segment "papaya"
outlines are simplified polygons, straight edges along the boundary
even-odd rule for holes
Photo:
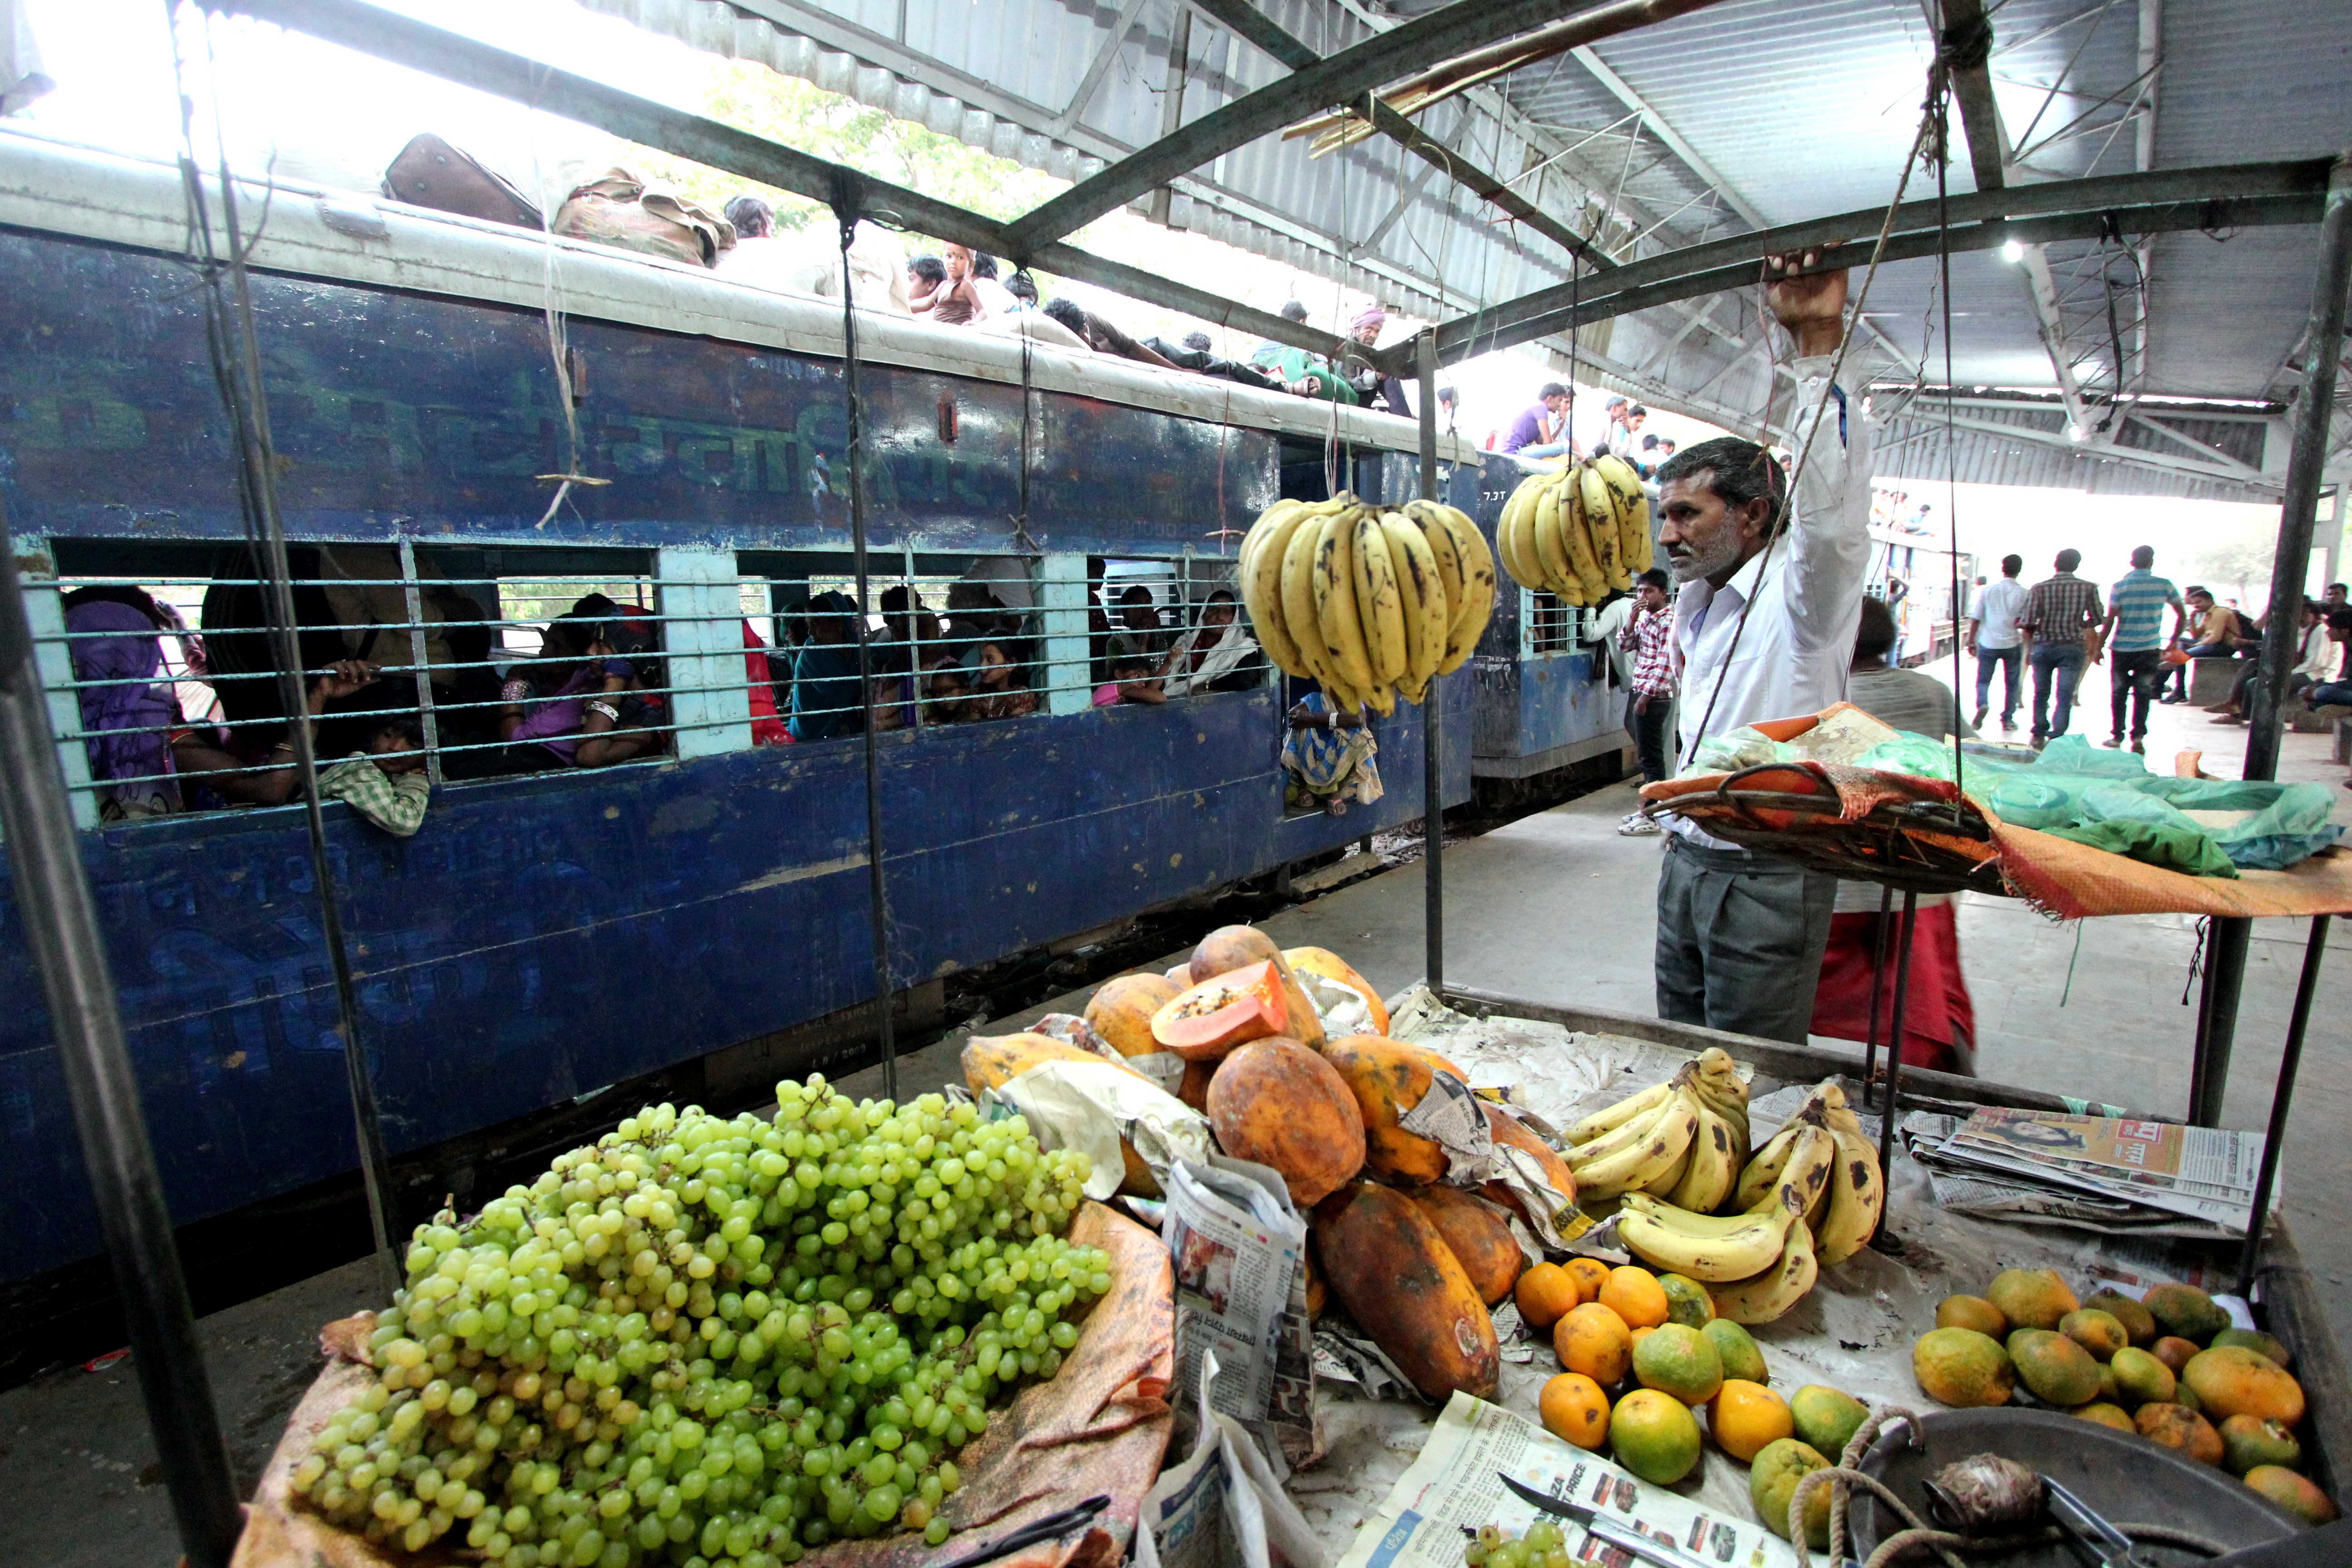
[[[1543,1168],[1548,1184],[1558,1194],[1562,1206],[1573,1206],[1577,1199],[1577,1180],[1564,1159],[1517,1120],[1490,1104],[1481,1102],[1495,1142],[1521,1149],[1535,1156]],[[1517,1199],[1502,1182],[1493,1182],[1480,1188],[1481,1194],[1506,1205],[1517,1205]]]
[[[1450,1163],[1444,1147],[1434,1140],[1402,1129],[1401,1117],[1419,1105],[1440,1070],[1466,1080],[1466,1075],[1434,1052],[1373,1035],[1353,1035],[1328,1042],[1322,1052],[1348,1085],[1362,1115],[1367,1148],[1365,1166],[1379,1179],[1420,1185],[1443,1180]]]
[[[1308,946],[1284,950],[1282,955],[1294,972],[1305,972],[1355,991],[1362,997],[1369,1014],[1370,1034],[1384,1037],[1391,1022],[1387,1008],[1370,984],[1338,955],[1324,948]]]
[[[1157,1043],[1188,1060],[1216,1060],[1242,1043],[1286,1034],[1292,1014],[1284,985],[1273,962],[1262,962],[1200,982],[1160,1007],[1152,1016],[1150,1030]]]
[[[1252,1042],[1234,1050],[1218,1068],[1207,1092],[1207,1116],[1219,1146],[1229,1155],[1271,1167],[1283,1175],[1294,1203],[1303,1213],[1356,1175],[1364,1162],[1363,1120],[1344,1079],[1320,1055],[1287,1038]]]
[[[1195,986],[1230,972],[1261,963],[1271,963],[1282,981],[1290,1015],[1286,1033],[1318,1050],[1325,1044],[1326,1033],[1304,989],[1299,985],[1279,947],[1265,932],[1246,925],[1229,925],[1212,931],[1196,947],[1188,969]]]
[[[1462,1189],[1440,1185],[1423,1188],[1409,1194],[1436,1227],[1484,1302],[1491,1308],[1511,1293],[1526,1260],[1506,1218],[1494,1205]]]
[[[1019,1033],[1003,1037],[971,1037],[960,1057],[968,1088],[976,1098],[986,1089],[998,1088],[1032,1068],[1054,1061],[1104,1063],[1108,1059],[1091,1051],[1039,1034]],[[1122,1173],[1121,1193],[1155,1199],[1162,1195],[1161,1188],[1129,1140],[1121,1139]],[[1150,1081],[1129,1068],[1123,1068],[1148,1085]]]
[[[1486,1307],[1434,1224],[1409,1197],[1392,1188],[1360,1180],[1331,1194],[1316,1208],[1312,1234],[1328,1293],[1427,1399],[1442,1404],[1456,1390],[1492,1400],[1499,1379],[1499,1350]]]
[[[1183,989],[1161,975],[1142,973],[1117,976],[1099,988],[1087,1005],[1084,1015],[1086,1022],[1123,1056],[1139,1056],[1155,1053],[1163,1048],[1151,1034],[1151,1018],[1160,1007],[1174,1000]]]
[[[1182,1078],[1176,1091],[1177,1098],[1188,1107],[1205,1113],[1207,1090],[1219,1063],[1215,1061],[1189,1061],[1185,1063]]]
[[[1303,1256],[1303,1266],[1306,1273],[1305,1294],[1306,1308],[1310,1322],[1319,1319],[1325,1309],[1328,1300],[1328,1288],[1316,1258],[1314,1248],[1310,1246]]]

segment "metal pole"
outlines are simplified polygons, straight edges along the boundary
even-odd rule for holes
[[[2352,289],[2352,153],[2339,155],[2332,167],[2321,221],[2317,274],[2303,348],[2305,383],[2293,415],[2293,433],[2264,637],[2251,696],[2242,779],[2266,781],[2275,779],[2286,683],[2300,641],[2300,617],[2346,326],[2347,289]],[[2215,920],[2210,962],[2212,988],[2203,1051],[2195,1062],[2189,1118],[2193,1125],[2219,1126],[2251,936],[2251,921],[2243,917]]]
[[[2288,1118],[2331,918],[2322,914],[2312,919],[2305,954],[2281,1061],[2236,1285],[2236,1294],[2246,1298],[2252,1285],[2270,1200],[2282,1154]]]
[[[39,974],[82,1152],[124,1314],[134,1366],[183,1546],[192,1568],[226,1568],[243,1524],[181,1267],[47,713],[5,514],[0,514],[0,817],[18,911]]]
[[[871,942],[877,993],[873,1005],[883,1073],[883,1098],[896,1101],[898,1091],[887,895],[873,680],[873,659],[868,614],[870,584],[868,542],[862,479],[863,439],[860,404],[860,369],[856,333],[854,287],[848,258],[857,217],[857,203],[845,195],[836,195],[834,209],[839,227],[844,295],[845,393],[846,408],[848,497],[857,602],[856,618],[867,830]]]
[[[1882,1014],[1886,941],[1889,927],[1893,888],[1887,884],[1882,888],[1881,905],[1874,922],[1873,947],[1873,974],[1869,1026],[1866,1038],[1864,1083],[1865,1094],[1875,1075],[1875,1058]]]
[[[1894,994],[1885,1095],[1881,1108],[1880,1162],[1882,1175],[1890,1170],[1901,1079],[1903,1034],[1906,1014],[1912,944],[1916,917],[1916,892],[1906,889],[1905,893]]]
[[[1433,994],[1442,997],[1444,985],[1444,892],[1442,859],[1444,797],[1442,739],[1443,681],[1433,677],[1423,694],[1424,884],[1425,982]],[[1423,500],[1438,500],[1435,381],[1437,363],[1433,331],[1425,328],[1417,340],[1420,495]]]

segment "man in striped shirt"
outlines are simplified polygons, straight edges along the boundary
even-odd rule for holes
[[[2132,751],[2143,752],[2149,707],[2163,680],[2162,651],[2168,644],[2161,628],[2165,608],[2172,610],[2171,636],[2179,637],[2187,623],[2183,597],[2171,581],[2153,574],[2154,549],[2145,545],[2135,548],[2130,557],[2133,570],[2110,587],[2103,628],[2110,658],[2112,731],[2105,746],[2121,747],[2126,740],[2126,706],[2132,708],[2129,736]]]
[[[2029,661],[2033,676],[2032,743],[2038,751],[2050,740],[2067,731],[2078,683],[2087,658],[2084,636],[2101,623],[2101,604],[2095,585],[2074,574],[2082,559],[2079,550],[2062,550],[2054,560],[2054,574],[2032,587],[2020,625],[2029,638]],[[2055,686],[2055,715],[2050,711],[2053,682]]]
[[[1674,658],[1674,612],[1665,594],[1669,579],[1664,571],[1653,568],[1635,579],[1635,611],[1617,637],[1620,649],[1634,656],[1625,727],[1633,735],[1644,784],[1660,782],[1669,776],[1666,757],[1668,721],[1676,691]],[[1618,826],[1621,836],[1652,836],[1661,831],[1657,822],[1636,806]]]

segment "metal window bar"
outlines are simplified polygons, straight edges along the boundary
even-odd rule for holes
[[[1529,590],[1529,652],[1539,655],[1574,653],[1580,649],[1586,636],[1589,611],[1565,603],[1546,590]]]

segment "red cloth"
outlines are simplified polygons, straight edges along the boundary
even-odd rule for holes
[[[742,624],[750,709],[755,747],[791,742],[793,738],[778,715],[766,647],[746,619]]]
[[[1916,910],[1904,1026],[1903,1060],[1906,1065],[1952,1072],[1973,1071],[1973,1005],[1960,968],[1954,907],[1944,903]],[[1822,969],[1811,1027],[1812,1034],[1858,1042],[1865,1040],[1871,1019],[1874,912],[1834,914]],[[1891,1027],[1902,922],[1900,900],[1888,921],[1879,1027],[1882,1044]]]

